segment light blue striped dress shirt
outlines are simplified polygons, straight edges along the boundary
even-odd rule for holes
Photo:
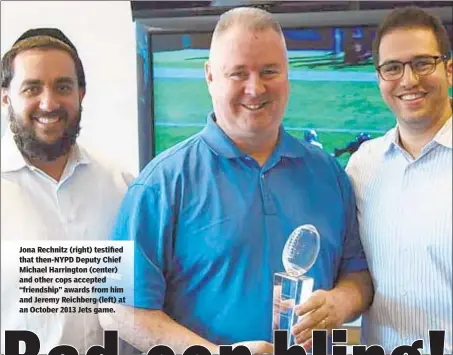
[[[363,316],[362,329],[362,342],[367,345],[380,344],[389,354],[396,346],[413,343],[417,339],[424,339],[424,353],[429,352],[429,330],[445,330],[445,354],[452,353],[452,175],[452,121],[451,117],[433,139],[423,149],[419,157],[415,160],[397,144],[397,128],[392,129],[384,136],[367,142],[352,156],[346,169],[356,190],[361,239],[375,287],[374,301],[368,312]]]

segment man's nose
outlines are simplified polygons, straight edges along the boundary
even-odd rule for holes
[[[419,78],[418,74],[414,72],[410,63],[406,63],[404,68],[403,75],[401,79],[401,84],[404,86],[409,87],[413,86],[417,83],[418,83]]]
[[[250,75],[247,81],[246,82],[245,93],[248,95],[255,97],[260,95],[264,93],[265,91],[265,86],[263,81],[260,77],[259,75]]]
[[[40,109],[43,111],[47,111],[49,112],[59,108],[60,106],[58,98],[56,94],[50,90],[45,90],[41,93],[40,98]]]

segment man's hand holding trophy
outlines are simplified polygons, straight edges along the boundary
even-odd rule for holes
[[[302,320],[297,313],[297,305],[302,305],[309,299],[313,292],[314,281],[313,278],[305,276],[306,272],[310,269],[315,262],[320,249],[320,234],[313,225],[307,224],[298,227],[291,233],[284,247],[282,255],[282,261],[286,272],[275,273],[274,278],[273,301],[273,330],[288,330],[288,347],[298,343],[292,332],[294,326]]]

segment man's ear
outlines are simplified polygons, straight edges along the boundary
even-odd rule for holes
[[[6,108],[10,103],[8,89],[6,88],[2,88],[1,91],[1,103],[3,108]]]
[[[453,59],[451,58],[447,61],[446,66],[447,79],[448,81],[449,87],[452,87],[453,85],[453,63],[452,65]]]
[[[212,76],[212,70],[211,63],[209,63],[209,60],[204,63],[204,73],[206,81],[207,86],[208,84],[208,90],[210,94],[211,92]]]
[[[209,61],[210,60],[206,61],[204,66],[205,72],[205,79],[208,86],[209,89],[211,82],[212,84],[212,71],[211,66]]]
[[[382,79],[381,78],[378,72],[376,70],[375,72],[376,77],[376,81],[379,87],[380,84]]]
[[[81,104],[83,100],[86,92],[86,89],[84,88],[79,88],[79,101]]]

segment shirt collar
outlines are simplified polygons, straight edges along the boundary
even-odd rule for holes
[[[233,142],[223,131],[216,123],[216,119],[214,113],[210,113],[207,117],[207,123],[204,128],[201,132],[201,137],[217,155],[223,156],[227,158],[237,158],[246,155],[237,148]]]
[[[303,142],[297,139],[291,135],[281,126],[279,136],[279,142],[276,148],[276,153],[280,156],[291,158],[300,158],[306,153],[308,148],[305,146]]]
[[[1,172],[11,172],[18,171],[24,168],[30,167],[31,165],[25,157],[21,153],[17,147],[16,142],[15,144],[13,133],[7,128],[4,136],[1,141]],[[76,144],[72,147],[66,168],[73,166],[75,167],[81,164],[90,164],[91,162],[86,152]]]
[[[27,163],[17,147],[12,133],[10,129],[6,129],[6,131],[1,141],[1,172],[8,172],[17,171],[27,166]]]
[[[207,118],[207,123],[201,133],[201,136],[204,140],[216,154],[229,158],[234,158],[245,157],[246,154],[240,151],[233,142],[216,123],[215,113],[210,113]],[[275,155],[288,157],[291,158],[296,158],[300,157],[305,153],[307,148],[303,146],[303,144],[284,130],[283,126],[280,126],[278,143],[274,151]]]
[[[432,141],[451,149],[452,147],[452,115],[450,117],[436,134],[433,138],[428,144],[432,144]],[[385,146],[384,154],[386,155],[390,154],[396,150],[394,149],[403,149],[400,147],[399,140],[398,125],[397,125],[387,133],[384,138]]]
[[[446,122],[444,125],[438,132],[434,138],[435,141],[440,144],[451,149],[452,147],[452,116],[450,116],[450,117]]]

